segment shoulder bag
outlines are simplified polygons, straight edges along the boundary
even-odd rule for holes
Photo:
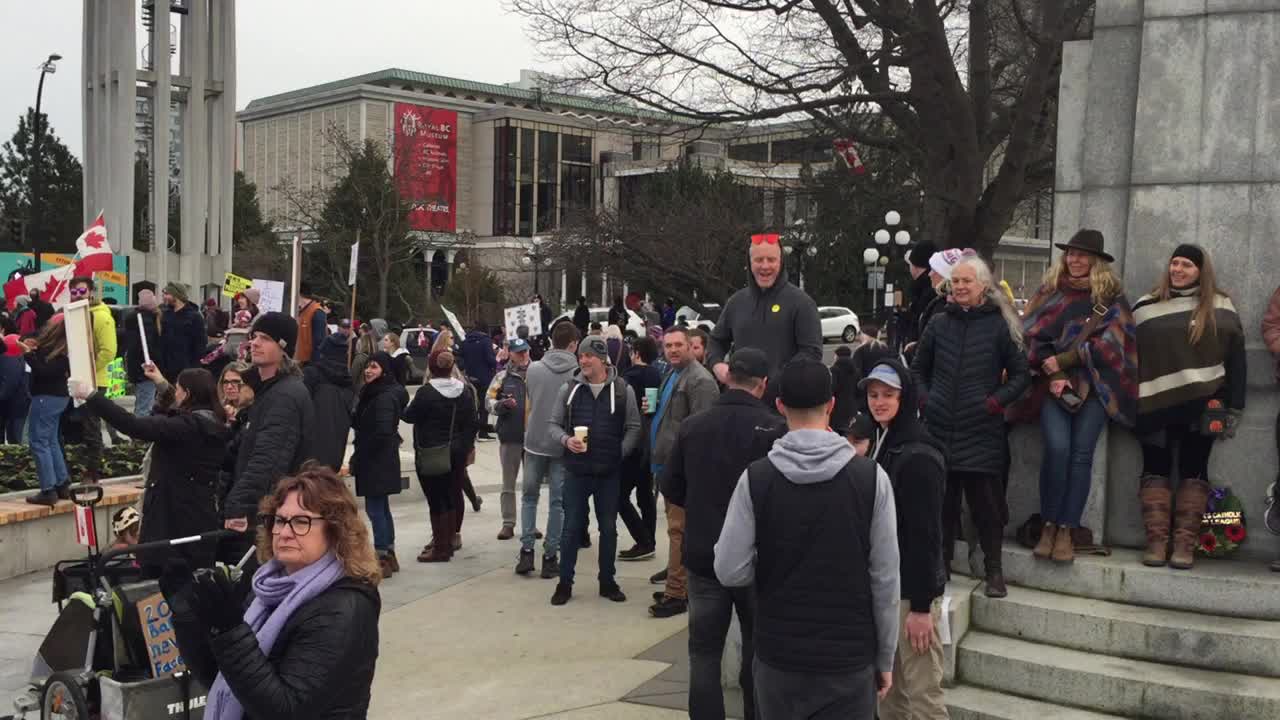
[[[1073,414],[1083,406],[1084,401],[1069,385],[1060,396],[1053,396],[1049,391],[1049,380],[1043,376],[1033,384],[1029,392],[1006,413],[1006,421],[1013,423],[1034,423],[1039,421],[1042,406],[1047,397],[1052,397],[1066,411]],[[1066,352],[1076,353],[1101,322],[1110,306],[1097,303],[1092,306],[1090,314],[1080,332],[1069,345]]]
[[[443,475],[450,473],[452,469],[452,461],[451,457],[454,422],[456,418],[457,402],[453,404],[447,443],[442,445],[429,447],[415,447],[415,467],[417,474],[421,477],[431,477]]]

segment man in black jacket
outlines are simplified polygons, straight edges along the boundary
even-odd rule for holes
[[[199,362],[208,344],[205,322],[200,312],[189,300],[190,289],[183,283],[171,282],[164,288],[163,299],[166,309],[162,315],[159,355],[157,364],[167,380],[172,384],[183,370],[199,366]],[[157,354],[153,348],[152,353],[154,360]]]
[[[793,359],[805,358],[822,362],[822,332],[816,304],[805,292],[789,282],[782,261],[782,249],[778,234],[753,235],[749,249],[751,276],[747,287],[738,291],[727,301],[712,333],[706,361],[719,382],[725,383],[729,367],[725,361],[731,350],[753,347],[764,351],[770,363],[770,377],[775,381],[783,366]]]
[[[250,335],[250,355],[254,367],[244,375],[244,380],[255,392],[255,401],[248,411],[248,418],[237,439],[235,470],[232,484],[222,507],[225,528],[246,534],[236,543],[230,543],[233,552],[246,550],[253,542],[252,529],[261,499],[272,491],[280,478],[296,473],[311,456],[310,445],[314,419],[312,401],[298,369],[290,356],[297,339],[297,321],[283,313],[270,312],[259,316],[252,327]]]
[[[769,367],[767,358],[762,351],[747,347],[732,354],[726,390],[712,408],[687,418],[681,426],[662,477],[663,491],[669,502],[684,509],[685,523],[682,554],[688,573],[690,679],[689,718],[723,720],[725,713],[721,683],[721,660],[732,614],[736,611],[742,631],[742,664],[739,675],[747,720],[754,718],[752,673],[754,606],[751,588],[725,587],[716,579],[714,567],[715,547],[725,520],[725,512],[737,482],[749,464],[764,457],[773,443],[787,431],[780,417],[762,403]]]
[[[943,675],[943,649],[938,629],[940,620],[939,600],[945,591],[946,573],[943,563],[941,515],[947,469],[940,445],[917,420],[917,389],[906,366],[894,358],[871,367],[866,378],[859,383],[875,425],[871,455],[888,473],[895,497],[901,577],[900,632],[894,664],[892,689],[879,708],[880,720],[945,720],[948,716],[941,686]]]

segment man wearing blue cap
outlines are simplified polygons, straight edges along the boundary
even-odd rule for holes
[[[507,343],[508,361],[506,367],[494,377],[487,390],[485,405],[487,412],[497,416],[497,432],[499,443],[499,453],[503,483],[500,502],[502,518],[502,527],[496,539],[504,540],[513,538],[516,519],[516,504],[515,493],[516,481],[523,458],[524,435],[527,421],[528,397],[526,375],[530,360],[530,344],[524,339],[518,336]]]

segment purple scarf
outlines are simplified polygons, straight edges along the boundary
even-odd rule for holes
[[[300,607],[329,588],[345,576],[345,567],[333,553],[329,552],[322,558],[293,574],[287,574],[279,561],[275,557],[259,568],[251,580],[255,597],[246,612],[244,620],[254,632],[262,652],[268,656],[290,616]],[[208,694],[208,702],[204,716],[208,720],[241,720],[244,715],[243,707],[229,687],[222,673],[219,673]]]

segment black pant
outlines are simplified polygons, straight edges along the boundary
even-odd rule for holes
[[[634,456],[624,461],[621,477],[621,487],[618,513],[636,545],[652,549],[656,546],[656,500],[653,490],[653,477],[649,466],[642,453],[638,453]],[[630,496],[634,489],[636,496],[636,505],[631,504]]]
[[[435,515],[449,513],[456,509],[454,505],[454,471],[449,472],[441,475],[427,476],[418,475],[418,481],[428,503],[430,514]]]
[[[943,521],[945,561],[949,572],[954,552],[954,543],[958,535],[961,522],[962,500],[967,500],[978,532],[980,545],[984,553],[987,573],[1002,571],[1001,555],[1004,521],[1008,514],[1004,498],[1002,478],[1000,474],[956,471],[947,474]]]
[[[1196,429],[1179,426],[1170,426],[1164,430],[1144,437],[1140,439],[1143,455],[1143,473],[1174,479],[1174,451],[1178,453],[1177,472],[1178,479],[1195,478],[1208,481],[1208,462],[1216,437],[1201,435]],[[1276,431],[1280,434],[1280,424]]]
[[[86,451],[85,455],[87,470],[97,478],[102,476],[102,461],[104,450],[104,444],[102,436],[102,423],[100,418],[86,407],[83,407],[81,417],[83,428],[83,440]]]
[[[876,712],[876,674],[873,664],[860,670],[837,673],[812,673],[792,672],[776,669],[756,658],[754,662],[755,696],[758,715],[761,720],[874,720]]]
[[[743,695],[745,720],[754,720],[755,710],[752,660],[754,655],[753,634],[755,610],[753,588],[725,588],[715,579],[688,572],[690,678],[689,699],[689,717],[693,720],[725,720],[724,700],[721,682],[721,665],[726,636],[730,627],[732,614],[736,611],[742,634],[742,663],[739,673],[739,681]]]

